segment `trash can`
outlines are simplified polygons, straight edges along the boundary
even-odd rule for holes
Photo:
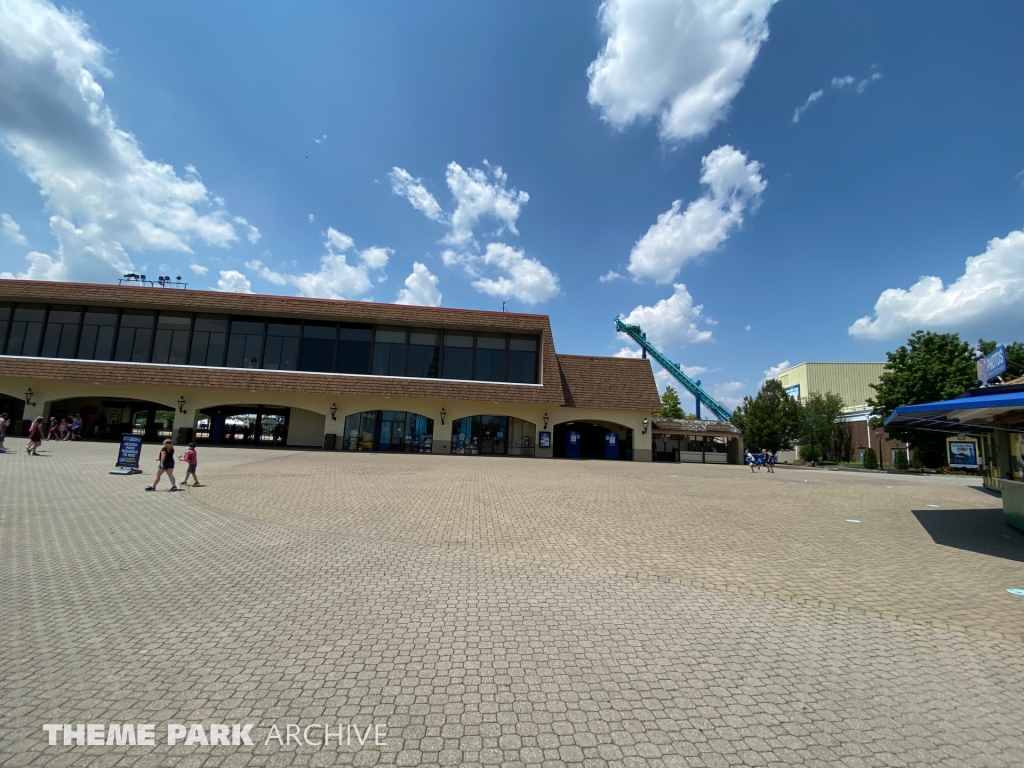
[[[331,451],[336,450],[337,435],[333,433],[325,434],[324,443],[324,450],[329,450]]]
[[[178,445],[187,445],[193,442],[194,436],[194,429],[189,427],[182,427],[178,429],[177,442]]]

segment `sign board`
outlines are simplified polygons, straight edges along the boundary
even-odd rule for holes
[[[141,473],[139,466],[142,444],[142,436],[131,434],[124,434],[121,438],[117,461],[116,465],[117,469],[111,471],[110,474],[134,474]]]
[[[551,431],[540,431],[539,436],[538,447],[543,448],[551,448]]]
[[[991,353],[982,359],[978,360],[977,365],[978,379],[984,384],[1005,372],[1008,364],[1007,353],[1005,345],[1000,345]]]
[[[977,441],[973,439],[968,439],[963,441],[952,438],[947,438],[947,457],[950,468],[957,469],[978,469],[978,448]]]
[[[801,390],[800,384],[795,384],[785,389],[786,395],[791,398],[798,401],[800,400]]]

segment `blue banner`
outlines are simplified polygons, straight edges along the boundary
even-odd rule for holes
[[[140,459],[142,443],[142,437],[138,435],[126,434],[122,436],[116,466],[120,467],[138,469]]]

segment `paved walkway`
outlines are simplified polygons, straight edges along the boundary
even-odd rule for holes
[[[1024,544],[991,514],[998,501],[970,487],[824,472],[751,473],[743,468],[202,449],[204,487],[181,494],[141,492],[149,478],[108,476],[116,446],[63,444],[47,458],[0,457],[0,765],[527,765],[726,766],[730,765],[1013,766],[1024,764],[1024,659],[1019,642],[1024,602],[1005,593],[1007,586],[1024,586]],[[157,723],[156,747],[48,747],[43,723]],[[385,746],[263,746],[272,724],[387,724]],[[166,723],[254,723],[252,747],[166,746]],[[733,593],[743,588],[780,597]]]

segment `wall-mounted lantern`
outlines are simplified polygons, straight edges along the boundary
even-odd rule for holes
[[[545,412],[543,416],[544,425],[544,429],[547,429],[549,420],[549,416],[547,412]]]
[[[33,406],[37,404],[32,401],[33,394],[33,390],[29,387],[25,393],[25,397],[26,405]]]
[[[443,426],[445,423],[446,411],[444,407],[440,410],[441,425]]]
[[[647,418],[644,418],[642,423],[643,427],[642,434],[647,434],[649,421]]]
[[[184,408],[186,401],[182,394],[177,401],[178,409],[180,414],[185,414],[188,412]]]
[[[332,403],[330,407],[330,412],[332,421],[337,421],[336,417],[337,409],[336,403]]]

